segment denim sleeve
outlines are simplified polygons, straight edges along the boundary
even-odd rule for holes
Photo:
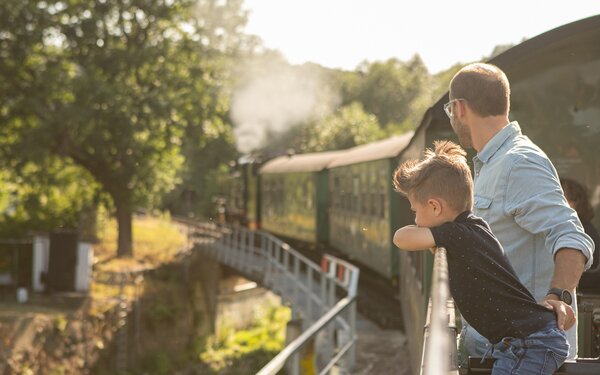
[[[531,155],[527,157],[519,157],[514,159],[508,178],[504,210],[505,214],[513,216],[517,224],[532,234],[545,234],[545,246],[553,256],[560,248],[571,248],[581,251],[587,259],[585,270],[592,265],[594,245],[590,237],[584,232],[583,227],[574,210],[569,207],[561,188],[559,180],[554,168],[548,160],[537,155]]]

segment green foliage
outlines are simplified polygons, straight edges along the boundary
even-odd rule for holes
[[[153,374],[158,375],[163,375],[172,374],[173,370],[173,364],[167,352],[159,351],[145,355],[142,361],[142,369],[143,373]]]
[[[186,237],[176,225],[170,219],[168,214],[157,216],[135,216],[133,221],[134,243],[136,250],[133,258],[121,259],[115,259],[114,256],[117,244],[117,228],[115,220],[108,218],[104,215],[100,215],[99,236],[99,243],[94,246],[94,255],[100,261],[96,268],[103,271],[124,271],[128,269],[151,268],[157,268],[174,260],[177,255],[186,245]]]
[[[252,326],[245,330],[234,330],[230,327],[221,326],[218,335],[209,339],[206,350],[199,355],[200,359],[214,370],[220,373],[237,374],[255,373],[279,352],[283,349],[285,340],[285,326],[291,315],[288,307],[272,307],[268,309],[266,314]],[[240,368],[239,363],[245,363],[244,367]]]
[[[448,91],[450,82],[455,74],[462,68],[464,64],[459,64],[454,65],[449,68],[434,75],[432,79],[433,80],[432,99],[437,100]]]
[[[172,303],[173,301],[166,302],[160,301],[152,301],[149,305],[145,307],[144,312],[144,319],[150,327],[155,327],[160,323],[164,323],[173,322],[177,315],[178,311],[177,306]]]
[[[379,128],[379,124],[375,116],[364,111],[360,103],[355,102],[347,106],[341,108],[337,111],[312,127],[307,132],[306,141],[306,145],[302,150],[312,152],[343,149],[370,142],[380,139],[383,133]]]
[[[80,226],[81,212],[94,205],[99,197],[99,186],[94,181],[89,174],[69,162],[55,158],[49,158],[37,163],[29,162],[18,165],[15,169],[0,174],[0,236],[7,236],[12,237],[25,235],[32,230],[41,231],[48,231],[58,227],[75,229]]]
[[[216,134],[215,139],[225,132],[224,114],[228,109],[221,92],[228,77],[227,62],[235,47],[245,42],[236,29],[246,20],[239,1],[196,0],[147,2],[76,0],[67,2],[54,0],[46,2],[25,2],[9,1],[0,3],[0,102],[0,159],[9,168],[29,161],[38,163],[52,154],[70,160],[86,170],[111,198],[118,215],[120,228],[119,255],[131,255],[131,212],[136,206],[156,207],[165,193],[172,190],[181,179],[179,172],[188,153],[180,151],[183,144],[189,143],[188,149],[201,149],[205,134]]]
[[[382,127],[386,127],[390,123],[400,123],[409,118],[414,128],[427,107],[429,99],[430,78],[426,67],[419,56],[415,55],[411,60],[404,62],[392,58],[385,62],[377,62],[370,64],[366,64],[359,68],[364,73],[357,91],[357,99],[363,104],[366,111],[374,114],[379,120]],[[426,98],[426,103],[422,103],[422,98]]]
[[[66,330],[68,323],[67,319],[63,314],[59,314],[54,318],[53,323],[54,327],[62,336],[66,336]]]

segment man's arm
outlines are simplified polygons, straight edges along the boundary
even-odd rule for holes
[[[575,289],[583,272],[587,260],[580,250],[568,248],[562,248],[555,254],[555,266],[552,281],[550,287],[553,288],[566,289],[570,291],[573,296],[575,293]],[[576,319],[575,314],[572,308],[559,300],[559,297],[553,294],[549,294],[544,298],[543,305],[555,311],[557,318],[557,324],[559,328],[567,330],[576,323]]]
[[[565,289],[574,292],[578,284],[580,277],[583,272],[587,260],[581,251],[570,248],[561,248],[555,255],[555,267],[551,287]]]
[[[396,246],[404,250],[412,251],[429,249],[436,245],[431,230],[427,228],[418,227],[414,225],[409,225],[397,230],[394,235],[393,241]]]
[[[541,158],[530,157],[513,162],[508,178],[509,182],[506,193],[505,214],[513,216],[516,222],[520,227],[533,234],[543,234],[546,246],[549,252],[549,256],[554,256],[556,262],[558,252],[564,249],[569,249],[580,252],[585,261],[584,268],[578,272],[577,269],[564,269],[570,276],[559,276],[561,280],[554,277],[558,283],[567,277],[575,287],[584,269],[591,266],[594,246],[591,238],[585,233],[582,225],[575,211],[570,208],[563,193],[558,179],[549,161]]]
[[[583,228],[575,212],[571,209],[565,199],[557,177],[549,161],[536,158],[528,158],[517,161],[513,166],[510,173],[507,194],[510,198],[505,207],[506,213],[512,215],[519,226],[532,233],[543,233],[548,251],[553,254],[555,266],[552,280],[547,289],[555,287],[569,290],[574,295],[576,286],[586,266],[591,265],[592,259],[593,244],[588,236],[584,233]],[[573,308],[552,295],[547,295],[541,303],[554,311],[557,317],[557,325],[562,329],[568,329],[575,324],[576,318]]]

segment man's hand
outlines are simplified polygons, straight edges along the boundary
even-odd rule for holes
[[[554,311],[556,316],[557,324],[558,328],[565,331],[572,327],[576,322],[576,316],[574,311],[572,307],[564,302],[559,300],[557,296],[553,295],[547,295],[541,304],[550,310]]]

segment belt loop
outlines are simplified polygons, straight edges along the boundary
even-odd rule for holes
[[[480,364],[483,364],[487,355],[491,353],[491,357],[493,358],[494,344],[489,343],[485,345],[487,346],[487,348],[486,352],[484,354],[481,359]]]

